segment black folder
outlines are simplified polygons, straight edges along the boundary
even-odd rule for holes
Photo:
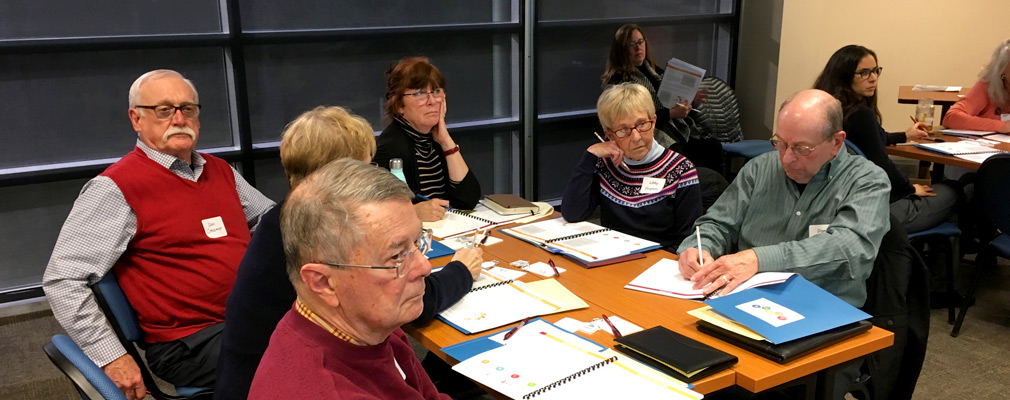
[[[691,382],[720,371],[731,366],[737,362],[737,357],[672,331],[662,326],[657,326],[652,328],[617,338],[615,348],[635,359],[662,371],[682,381]]]
[[[792,359],[815,350],[832,344],[854,335],[870,329],[873,325],[867,320],[858,321],[816,334],[776,345],[766,341],[748,338],[733,332],[729,331],[703,320],[698,320],[697,325],[698,330],[702,332],[743,348],[779,363],[785,363]]]

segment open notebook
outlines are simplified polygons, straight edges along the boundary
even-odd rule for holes
[[[542,320],[534,320],[522,327],[509,340],[504,340],[498,334],[489,339],[498,341],[500,346],[473,356],[454,366],[454,370],[513,399],[701,399],[702,395],[687,388],[685,384],[642,364],[631,358],[570,333]]]
[[[528,218],[539,218],[554,210],[548,203],[534,203],[539,205],[544,204],[540,208],[540,212],[534,213],[507,215],[500,214],[482,204],[478,204],[474,210],[462,210],[452,209],[448,210],[442,220],[433,222],[424,222],[423,227],[432,229],[434,237],[446,239],[474,233],[478,230],[484,230],[510,223],[528,221]]]
[[[469,293],[460,300],[439,314],[438,318],[464,333],[471,334],[506,325],[526,318],[588,307],[587,304],[554,279],[541,280],[529,283],[501,279],[483,271]]]
[[[635,290],[683,299],[700,299],[704,297],[703,289],[693,289],[694,282],[681,275],[677,261],[664,258],[642,273],[625,286],[626,289]],[[720,293],[714,297],[736,293],[753,287],[776,284],[787,281],[794,273],[780,272],[766,272],[756,274],[735,288],[732,292]]]
[[[557,253],[584,263],[596,263],[607,260],[614,259],[659,248],[660,244],[655,242],[610,229],[588,222],[578,222],[570,223],[561,218],[552,219],[500,230],[501,232],[536,245],[550,252]]]

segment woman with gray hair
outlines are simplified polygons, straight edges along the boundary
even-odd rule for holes
[[[649,91],[641,85],[634,83],[622,83],[607,88],[600,97],[597,104],[598,116],[609,141],[594,144],[589,147],[571,173],[563,198],[562,210],[565,219],[570,222],[586,220],[599,206],[601,210],[601,223],[606,227],[661,243],[664,247],[674,248],[691,233],[693,223],[702,213],[701,191],[698,182],[698,174],[692,162],[678,153],[659,145],[653,136],[657,119],[656,110]]]
[[[1010,40],[1005,40],[997,46],[989,62],[979,75],[979,79],[964,97],[954,104],[943,119],[943,125],[949,128],[993,131],[1006,133],[1010,131],[1010,83],[1007,78],[1010,73]]]

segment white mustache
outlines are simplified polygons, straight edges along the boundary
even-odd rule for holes
[[[192,140],[196,141],[196,134],[190,127],[171,126],[165,132],[162,137],[163,141],[167,141],[170,136],[177,134],[185,134],[189,136]]]

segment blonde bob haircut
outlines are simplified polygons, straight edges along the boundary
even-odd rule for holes
[[[597,103],[598,117],[602,126],[608,130],[612,129],[614,121],[623,117],[644,111],[650,119],[656,115],[655,106],[650,92],[643,85],[628,82],[609,86],[600,96]]]
[[[282,134],[280,149],[280,158],[292,190],[307,176],[331,161],[345,157],[367,162],[376,154],[376,145],[372,128],[365,119],[339,106],[320,106],[302,114],[288,124]]]

